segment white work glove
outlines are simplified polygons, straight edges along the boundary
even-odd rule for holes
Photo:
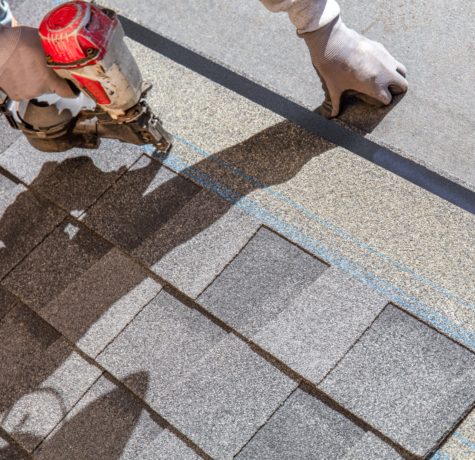
[[[33,98],[48,93],[57,93],[60,97],[72,98],[76,97],[69,84],[46,65],[46,56],[37,29],[23,26],[10,28],[0,25],[0,87],[12,100],[19,101]]]
[[[332,118],[339,114],[344,99],[350,95],[355,95],[370,104],[381,107],[390,103],[393,96],[407,91],[408,85],[405,67],[391,56],[382,44],[365,38],[360,35],[355,31],[346,27],[338,15],[333,21],[317,30],[298,34],[304,38],[309,49],[313,64],[321,80],[325,95],[325,102],[315,111],[326,118]]]

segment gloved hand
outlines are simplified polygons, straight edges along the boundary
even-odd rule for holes
[[[72,98],[76,97],[69,84],[46,65],[46,56],[37,29],[23,26],[11,28],[0,25],[0,87],[12,100],[19,101],[29,99],[48,93],[57,93],[60,97]]]
[[[309,49],[314,66],[321,80],[325,95],[325,102],[315,111],[328,119],[338,115],[342,104],[345,98],[350,95],[355,95],[370,104],[381,107],[390,103],[393,95],[400,94],[408,90],[405,67],[391,56],[382,44],[365,38],[360,35],[355,31],[346,27],[339,16],[325,26],[315,31],[298,34],[304,38]]]

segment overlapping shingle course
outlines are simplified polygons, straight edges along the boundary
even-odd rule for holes
[[[299,233],[302,248],[290,241],[288,226],[297,220],[289,201],[307,211],[333,204],[339,220],[353,202],[362,225],[370,227],[366,240],[394,250],[394,220],[374,217],[365,200],[369,184],[395,191],[396,199],[407,190],[379,171],[361,168],[327,143],[286,122],[270,128],[277,118],[252,105],[249,112],[238,97],[174,65],[167,86],[186,78],[200,94],[186,109],[181,101],[175,101],[175,124],[186,134],[195,133],[200,145],[219,153],[202,161],[202,153],[178,141],[166,167],[132,147],[107,144],[96,153],[77,151],[61,155],[36,154],[21,139],[0,156],[0,164],[18,179],[0,175],[0,208],[4,206],[14,238],[32,237],[24,252],[2,237],[6,213],[0,217],[0,264],[9,250],[17,256],[7,267],[0,291],[0,350],[6,357],[0,361],[0,380],[7,390],[0,393],[0,420],[6,431],[36,458],[170,459],[225,458],[322,458],[332,460],[392,460],[424,456],[436,446],[474,404],[471,352],[388,302],[388,298],[351,273],[354,253],[344,244],[340,248],[351,268],[324,263],[313,255],[301,234],[332,241],[310,218],[291,232]],[[214,118],[206,111],[206,120],[196,129],[197,111],[210,102],[240,113],[233,119],[223,110],[218,117],[227,127],[216,135],[208,132]],[[470,451],[469,419],[437,456],[460,460],[453,452],[455,441]],[[354,167],[361,182],[343,183],[343,176],[334,172]],[[470,316],[452,307],[446,309],[464,327],[470,324]],[[445,230],[444,203],[426,218],[436,218]],[[364,267],[379,275],[384,269],[374,263],[374,253]],[[272,230],[262,224],[270,213],[280,222]],[[451,221],[468,222],[467,218],[453,211]],[[28,209],[19,205],[33,196],[37,201]],[[400,211],[396,202],[385,210],[391,215]],[[325,193],[316,186],[319,177],[325,177]],[[28,229],[20,224],[20,215],[33,223]],[[386,229],[370,240],[376,224]],[[0,444],[0,455],[11,451],[7,444]],[[383,208],[389,201],[383,195],[377,200]],[[417,234],[419,226],[410,221],[407,226]],[[56,221],[42,210],[51,209]],[[240,130],[230,129],[238,119]],[[73,213],[64,222],[64,210]]]

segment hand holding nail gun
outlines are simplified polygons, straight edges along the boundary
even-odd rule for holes
[[[62,4],[46,15],[40,25],[39,30],[27,27],[6,27],[0,24],[0,108],[5,114],[11,126],[22,130],[32,145],[41,151],[63,151],[74,147],[97,148],[101,138],[112,138],[138,145],[152,144],[162,151],[168,150],[171,144],[171,135],[163,129],[158,118],[153,114],[145,99],[151,85],[143,81],[139,68],[124,41],[124,33],[114,11],[80,0]]]

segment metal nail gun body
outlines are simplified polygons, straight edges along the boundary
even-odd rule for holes
[[[162,151],[167,151],[171,145],[172,137],[163,127],[146,102],[146,95],[152,86],[143,81],[140,71],[131,53],[124,42],[124,33],[114,11],[83,1],[72,1],[59,6],[46,15],[39,28],[40,37],[47,56],[47,63],[58,75],[67,80],[77,89],[78,98],[72,99],[61,98],[56,95],[44,95],[29,101],[13,102],[0,91],[0,111],[4,112],[11,126],[22,131],[34,147],[42,151],[63,151],[74,147],[97,148],[101,138],[111,138],[137,145],[152,144]]]

